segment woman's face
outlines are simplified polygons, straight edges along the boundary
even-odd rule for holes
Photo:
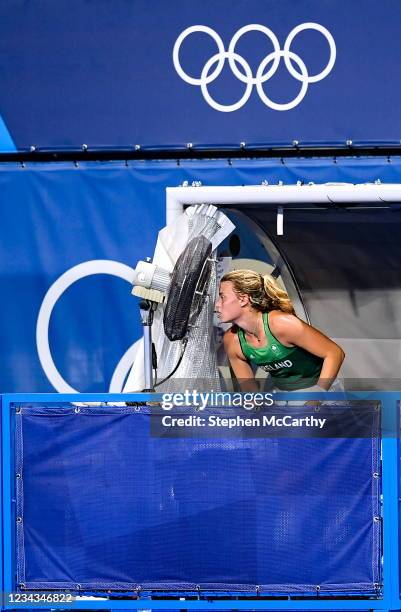
[[[221,322],[226,323],[234,321],[239,318],[242,313],[243,315],[243,298],[241,299],[235,292],[231,281],[224,281],[220,283],[219,297],[215,305],[215,310]]]

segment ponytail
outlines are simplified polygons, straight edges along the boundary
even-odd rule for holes
[[[255,309],[261,312],[268,312],[272,310],[280,310],[286,313],[295,314],[292,303],[286,291],[282,289],[275,279],[269,275],[261,275],[251,270],[234,270],[226,274],[222,277],[221,282],[229,281],[233,283],[234,292],[248,295],[251,306]]]

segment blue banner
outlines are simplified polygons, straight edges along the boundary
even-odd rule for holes
[[[228,146],[300,143],[400,142],[401,119],[398,111],[401,93],[397,75],[401,46],[399,31],[401,7],[397,0],[355,0],[351,3],[344,0],[280,0],[240,0],[233,5],[227,0],[198,2],[153,0],[114,0],[112,11],[108,0],[85,2],[80,0],[16,0],[0,3],[0,113],[12,140],[0,138],[2,151],[32,147],[62,149],[86,145],[90,148],[147,147]]]
[[[16,416],[16,471],[23,476],[17,480],[16,500],[17,530],[17,581],[29,589],[61,589],[91,591],[174,591],[245,593],[253,596],[278,593],[299,594],[374,595],[380,582],[381,534],[380,509],[380,480],[374,477],[379,471],[380,448],[376,404],[364,403],[364,413],[369,418],[371,438],[244,439],[240,426],[235,434],[223,428],[213,443],[199,434],[194,438],[161,439],[150,434],[151,408],[125,407],[23,406]],[[273,407],[271,413],[299,419],[299,407]],[[212,410],[217,419],[232,413],[226,407]],[[351,405],[337,407],[338,418],[353,409]],[[242,410],[243,417],[257,414]],[[319,415],[310,407],[309,413]]]
[[[99,392],[120,391],[131,364],[132,347],[142,334],[137,299],[131,296],[130,271],[140,259],[152,256],[158,232],[165,224],[165,187],[196,180],[206,185],[256,185],[262,181],[294,183],[298,180],[321,182],[328,181],[366,181],[401,182],[401,161],[395,157],[390,164],[386,158],[381,160],[291,160],[284,164],[272,160],[196,162],[140,162],[88,163],[77,166],[72,163],[26,165],[0,164],[0,278],[2,295],[0,388],[2,392],[35,392],[60,391]],[[293,242],[295,272],[301,285],[309,291],[310,266],[315,267],[308,259],[321,232],[319,225],[306,245]],[[252,233],[239,224],[236,232],[240,239],[239,258],[264,259],[266,252]],[[342,320],[347,321],[351,316],[344,317],[344,305],[337,308],[327,307],[327,319],[319,321],[322,329],[334,337],[342,334]],[[366,277],[368,285],[378,278],[389,279],[389,256],[369,265],[358,281]],[[364,338],[367,327],[374,336],[379,320],[369,311],[367,320],[362,319]],[[332,283],[333,270],[338,270],[339,260],[328,261],[324,278]],[[397,244],[396,212],[389,212],[388,226]],[[350,269],[355,269],[354,260],[342,244],[329,252],[344,251]],[[397,329],[383,330],[380,326],[381,337],[398,338]],[[357,257],[377,257],[369,241],[365,250]],[[393,376],[394,360],[386,360],[386,377]],[[399,261],[396,251],[394,263],[394,278],[398,279]],[[346,216],[356,227],[362,217],[353,218],[348,211]],[[356,352],[355,364],[359,363],[367,348]],[[330,239],[334,245],[342,241],[340,234]],[[275,218],[265,231],[275,232]],[[373,237],[377,235],[377,226],[372,224]],[[348,267],[343,274],[353,279]],[[320,257],[329,251],[321,247]],[[345,329],[344,336],[349,338],[350,330]],[[378,273],[380,263],[384,272]]]

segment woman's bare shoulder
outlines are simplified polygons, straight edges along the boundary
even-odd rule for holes
[[[225,350],[232,364],[233,360],[240,361],[246,361],[246,359],[242,351],[242,350],[238,335],[238,326],[234,325],[226,331],[223,338]]]
[[[237,340],[238,342],[238,328],[236,325],[232,325],[229,329],[225,331],[223,338],[225,343],[230,343]]]
[[[226,350],[231,349],[231,350],[239,348],[238,327],[235,324],[224,333],[223,340]]]
[[[294,314],[286,313],[280,310],[274,310],[269,313],[269,325],[272,332],[279,340],[283,339],[285,341],[288,337],[293,335],[293,332],[300,331],[304,325],[302,321]]]

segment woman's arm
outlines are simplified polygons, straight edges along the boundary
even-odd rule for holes
[[[237,379],[242,391],[253,392],[259,391],[259,387],[254,375],[254,373],[252,369],[242,352],[237,334],[229,329],[223,336],[224,347],[232,369]]]
[[[271,330],[280,342],[288,346],[298,346],[319,357],[323,358],[323,364],[319,379],[317,383],[323,390],[328,390],[337,376],[345,356],[344,350],[334,342],[318,330],[299,319],[295,316],[277,311],[270,312],[269,321]]]

